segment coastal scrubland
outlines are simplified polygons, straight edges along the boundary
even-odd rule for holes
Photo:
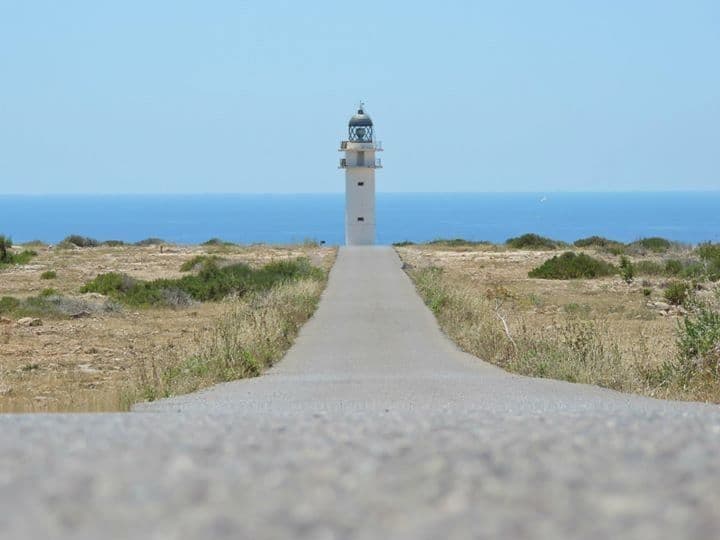
[[[291,344],[299,328],[314,312],[336,252],[309,242],[299,246],[237,245],[214,238],[200,246],[170,245],[155,237],[133,244],[117,241],[100,241],[73,234],[54,247],[38,241],[20,247],[4,241],[4,261],[0,266],[0,412],[45,411],[103,411],[126,410],[132,403],[192,391],[218,382],[257,375],[280,358]]]
[[[720,402],[720,244],[685,245],[660,238],[644,238],[628,244],[594,236],[569,244],[528,233],[499,244],[458,239],[440,240],[418,245],[407,241],[396,245],[406,270],[446,334],[464,350],[508,370],[522,374],[592,384],[661,398]]]

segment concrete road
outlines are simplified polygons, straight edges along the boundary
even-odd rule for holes
[[[215,538],[402,539],[529,538],[720,539],[720,406],[655,401],[592,387],[512,376],[457,350],[441,333],[389,248],[342,248],[320,307],[284,360],[263,377],[221,385],[207,391],[137,407],[133,414],[69,415],[0,415],[0,538],[155,539]]]

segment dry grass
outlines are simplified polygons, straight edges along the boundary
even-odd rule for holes
[[[20,326],[13,320],[0,322],[0,412],[49,411],[110,411],[126,408],[130,399],[143,394],[137,388],[156,384],[146,369],[154,366],[158,373],[172,361],[183,362],[197,351],[198,342],[215,332],[220,321],[229,320],[245,300],[206,302],[176,309],[160,308],[135,309],[126,307],[117,311],[88,313],[76,319],[54,314],[42,316],[42,325],[34,327]],[[120,247],[106,247],[60,250],[39,246],[35,248],[39,255],[28,265],[0,269],[0,297],[13,296],[21,299],[39,295],[49,282],[40,278],[43,272],[54,269],[58,277],[52,281],[52,287],[65,297],[80,301],[103,301],[95,295],[80,295],[80,287],[98,274],[112,271],[125,273],[137,279],[182,278],[181,265],[196,256],[219,253],[229,262],[244,262],[256,267],[279,260],[306,256],[316,265],[328,271],[334,259],[334,249],[305,246],[180,246]],[[288,317],[297,322],[296,306],[288,306]],[[156,390],[159,396],[167,392],[165,386]],[[186,387],[199,387],[202,383],[192,383]]]
[[[682,308],[658,309],[657,303],[663,300],[665,279],[638,279],[630,285],[617,276],[588,280],[545,280],[528,278],[528,272],[557,253],[549,252],[505,250],[490,246],[459,250],[429,246],[397,247],[421,295],[436,315],[443,330],[464,350],[511,371],[523,374],[599,385],[619,390],[666,398],[720,401],[720,382],[716,379],[698,378],[681,382],[662,377],[660,372],[677,360],[677,328],[684,312]],[[608,254],[587,250],[589,254],[617,264],[618,259]]]
[[[315,312],[325,281],[304,279],[277,286],[264,293],[256,293],[243,298],[227,300],[224,314],[210,327],[194,333],[191,345],[180,350],[172,346],[138,366],[135,375],[124,396],[124,403],[128,405],[141,400],[151,400],[189,392],[221,382],[259,375],[283,356],[294,340],[301,326]]]

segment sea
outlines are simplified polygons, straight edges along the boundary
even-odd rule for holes
[[[644,237],[658,236],[690,244],[720,240],[720,191],[709,192],[607,193],[381,193],[377,195],[377,243],[384,244],[405,241],[421,242],[444,238],[456,238],[502,242],[511,237],[530,232],[569,242],[592,235],[628,242]],[[287,244],[312,240],[332,245],[344,244],[344,194],[304,194],[90,195],[0,195],[0,234],[11,236],[16,243],[39,240],[55,244],[71,233],[103,240],[122,240],[128,242],[154,237],[181,244],[195,244],[214,238],[245,244],[258,243]]]

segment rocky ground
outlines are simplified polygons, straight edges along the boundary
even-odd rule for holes
[[[213,322],[225,309],[222,303],[208,302],[177,308],[126,308],[94,293],[80,294],[81,286],[99,274],[107,272],[121,272],[138,279],[173,278],[183,276],[179,266],[196,255],[215,254],[230,262],[245,262],[255,266],[279,259],[308,256],[317,264],[328,267],[333,257],[333,250],[328,248],[293,246],[288,247],[252,246],[130,246],[65,249],[32,247],[39,254],[28,264],[0,269],[0,297],[28,298],[50,288],[55,289],[69,305],[68,315],[63,317],[1,317],[0,329],[0,411],[117,410],[122,398],[124,385],[135,376],[135,369],[153,356],[180,350]],[[53,279],[41,279],[41,273],[52,269],[58,276]]]

